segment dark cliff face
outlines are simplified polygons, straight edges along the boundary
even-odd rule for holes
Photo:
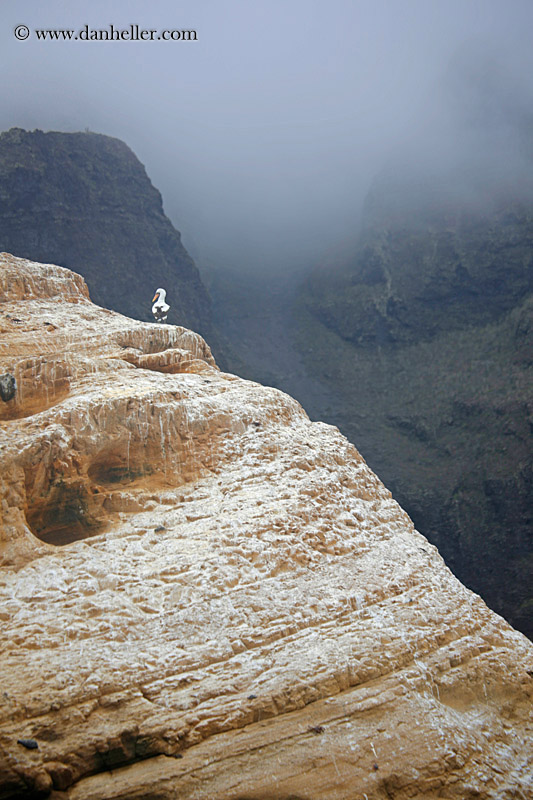
[[[301,298],[299,342],[308,366],[338,392],[338,405],[330,420],[341,427],[409,513],[419,530],[435,543],[457,576],[518,628],[533,638],[533,595],[530,582],[533,565],[532,515],[533,511],[531,438],[533,421],[533,203],[502,200],[489,209],[421,207],[415,216],[392,217],[379,207],[379,195],[373,198],[374,211],[351,262],[334,273],[317,272],[309,279]]]
[[[322,299],[314,304],[315,313],[344,339],[358,345],[403,344],[426,340],[451,330],[465,329],[494,322],[519,304],[527,294],[533,278],[533,211],[522,206],[503,210],[489,218],[465,216],[452,225],[426,230],[385,228],[367,233],[350,270],[321,285]]]
[[[522,302],[533,286],[533,201],[500,199],[483,208],[458,202],[452,206],[422,197],[416,207],[412,186],[406,185],[403,195],[407,199],[402,209],[401,189],[392,181],[374,189],[368,203],[367,222],[352,260],[325,281],[319,272],[313,305],[314,312],[326,326],[355,345],[406,344],[427,340],[451,330],[465,329],[495,322]],[[445,194],[445,186],[435,187],[435,191]],[[379,205],[380,192],[384,194],[383,207]],[[389,199],[398,193],[397,204]]]
[[[93,302],[143,320],[151,320],[151,302],[155,289],[161,286],[167,290],[167,300],[171,307],[168,322],[192,328],[209,338],[211,333],[211,310],[209,297],[193,261],[182,244],[179,233],[164,214],[160,193],[153,187],[142,165],[130,149],[121,141],[107,136],[91,133],[26,132],[20,129],[12,129],[0,135],[0,250],[41,262],[54,263],[69,268],[85,276]]]

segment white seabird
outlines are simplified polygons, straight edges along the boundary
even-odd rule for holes
[[[157,322],[166,321],[168,312],[170,307],[166,302],[166,292],[163,288],[158,288],[152,301],[153,302],[152,311]]]

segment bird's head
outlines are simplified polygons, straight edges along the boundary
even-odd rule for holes
[[[166,294],[165,290],[161,288],[158,288],[153,298],[152,303],[156,301],[161,295],[163,300],[164,299]]]

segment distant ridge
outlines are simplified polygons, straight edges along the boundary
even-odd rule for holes
[[[28,132],[18,127],[0,134],[0,250],[23,257],[62,265],[82,274],[95,301],[104,306],[142,320],[151,320],[150,307],[154,290],[159,286],[166,287],[171,308],[168,322],[184,325],[212,338],[210,298],[192,259],[181,242],[180,234],[165,215],[160,194],[150,181],[143,166],[127,145],[118,139],[95,133]]]

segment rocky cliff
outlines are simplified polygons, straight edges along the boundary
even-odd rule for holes
[[[516,626],[533,638],[533,597],[530,577],[533,561],[531,532],[533,463],[531,449],[533,378],[533,205],[507,199],[483,212],[458,206],[452,211],[439,205],[419,207],[415,216],[401,208],[401,185],[410,196],[405,183],[388,181],[375,188],[368,224],[351,260],[344,267],[315,274],[307,284],[301,309],[299,340],[308,368],[338,392],[337,410],[330,416],[361,449],[426,536],[436,544],[455,574]]]
[[[533,461],[531,443],[533,412],[533,98],[517,73],[484,44],[467,43],[455,53],[445,74],[433,86],[422,111],[395,145],[367,197],[361,228],[354,218],[350,241],[306,276],[273,265],[267,276],[251,273],[237,280],[221,270],[210,279],[216,320],[231,346],[230,365],[241,374],[279,387],[297,398],[312,418],[334,423],[358,448],[412,518],[417,528],[436,545],[457,576],[514,625],[533,639]]]
[[[0,261],[1,491],[0,649],[0,797],[81,800],[192,798],[196,800],[386,798],[531,798],[533,777],[529,710],[533,689],[533,646],[456,579],[349,442],[333,426],[310,422],[301,407],[286,394],[219,372],[203,339],[183,328],[137,322],[92,305],[83,278],[59,267],[33,263],[4,254]]]
[[[27,132],[21,129],[12,129],[0,135],[0,249],[27,258],[63,265],[84,275],[95,302],[139,319],[150,320],[151,297],[159,286],[166,288],[171,309],[168,322],[186,325],[212,339],[210,300],[193,261],[182,244],[180,236],[164,213],[160,194],[152,185],[142,165],[131,150],[118,139],[92,133]]]

